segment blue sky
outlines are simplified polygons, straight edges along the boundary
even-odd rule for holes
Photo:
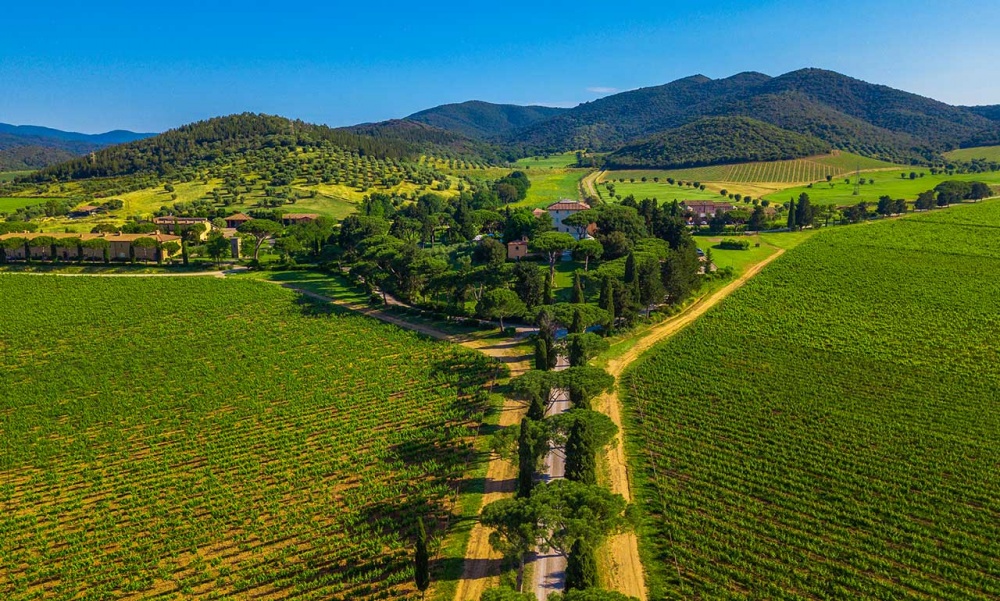
[[[290,2],[264,1],[224,2],[180,0],[165,2],[51,0],[43,3],[18,2],[4,8],[0,44],[0,122],[43,125],[88,133],[120,128],[156,132],[203,118],[243,111],[268,112],[333,126],[395,118],[439,104],[467,100],[571,106],[620,90],[656,85],[699,72],[715,79],[750,70],[776,75],[806,66],[826,68],[959,104],[1000,104],[1000,38],[994,29],[1000,21],[1000,1],[819,1],[592,2],[588,0],[539,2],[368,1]]]

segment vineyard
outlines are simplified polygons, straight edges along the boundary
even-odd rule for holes
[[[826,155],[793,160],[722,165],[663,171],[610,171],[605,179],[636,178],[647,177],[647,179],[654,177],[664,180],[669,177],[676,180],[721,183],[797,183],[823,181],[828,174],[834,177],[853,172],[859,168],[863,170],[883,169],[897,167],[891,163],[843,152],[839,152]]]
[[[447,524],[479,421],[490,405],[483,388],[497,372],[485,357],[361,317],[305,302],[287,290],[257,282],[191,278],[117,279],[0,276],[0,294],[8,307],[32,307],[31,311],[8,311],[0,331],[0,527],[0,599],[207,598],[386,599],[412,597],[412,550],[416,518],[421,515],[437,536]]]
[[[869,225],[820,232],[791,251],[698,322],[656,350],[625,375],[622,385],[640,500],[648,517],[641,541],[653,599],[1000,599],[1000,413],[997,408],[1000,359],[995,338],[1000,324],[994,300],[1000,296],[1000,204],[983,203]]]

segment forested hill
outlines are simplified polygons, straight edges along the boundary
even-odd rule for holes
[[[264,148],[327,145],[339,147],[377,158],[414,159],[425,153],[437,151],[444,155],[469,156],[477,151],[477,143],[459,135],[416,124],[395,126],[393,122],[337,129],[269,115],[243,113],[189,124],[153,137],[104,149],[87,156],[41,170],[31,177],[39,181],[54,179],[62,180],[117,176],[141,173],[169,174],[190,166],[218,161]]]
[[[804,69],[773,78],[759,73],[742,73],[728,78],[715,80],[702,76],[688,77],[665,85],[626,92],[581,105],[551,118],[514,132],[507,141],[527,152],[554,151],[580,148],[613,151],[628,143],[677,127],[706,116],[745,116],[822,139],[835,147],[892,160],[925,159],[996,131],[1000,124],[969,108],[953,106],[917,95],[818,69]]]
[[[60,163],[81,155],[112,145],[144,138],[156,134],[145,134],[119,130],[100,134],[85,134],[35,126],[20,126],[0,123],[0,171],[9,170],[25,170],[36,169]]]
[[[980,106],[976,106],[964,107],[969,111],[993,121],[1000,121],[1000,105],[982,105]]]
[[[469,101],[464,103],[448,104],[421,111],[409,116],[407,120],[423,123],[443,129],[460,133],[471,138],[480,139],[490,139],[508,135],[517,130],[563,113],[566,109],[538,106],[525,106],[496,104],[480,101]]]
[[[34,170],[72,160],[77,157],[76,153],[56,148],[34,145],[32,146],[19,146],[0,151],[0,171],[19,171]]]
[[[45,139],[51,141],[54,147],[59,141],[70,143],[74,142],[83,143],[89,146],[100,147],[129,142],[157,135],[154,133],[139,133],[123,130],[116,130],[98,134],[88,134],[64,131],[47,127],[24,125],[19,126],[4,123],[0,123],[0,134],[24,138]]]
[[[716,117],[703,119],[624,147],[607,157],[606,164],[609,168],[676,168],[702,166],[715,164],[793,159],[829,152],[831,145],[814,137],[785,130],[763,122],[743,117]]]

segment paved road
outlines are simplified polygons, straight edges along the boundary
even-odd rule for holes
[[[534,562],[535,586],[535,593],[538,601],[545,601],[550,593],[563,591],[565,580],[566,558],[551,549],[548,553],[537,553]],[[551,445],[545,459],[541,481],[548,482],[565,477],[565,457],[564,450]],[[549,406],[545,416],[557,415],[566,411],[571,408],[568,391],[563,388],[554,392],[553,402]]]
[[[534,587],[536,598],[540,601],[545,601],[552,592],[563,592],[565,584],[566,557],[551,549],[548,553],[536,553],[534,561]],[[565,455],[563,449],[557,448],[550,443],[550,448],[545,458],[541,478],[544,483],[565,477]],[[557,415],[571,409],[568,390],[564,389],[558,389],[553,392],[553,398],[546,411],[546,416]],[[560,357],[556,370],[560,371],[569,368],[568,363],[564,357]]]

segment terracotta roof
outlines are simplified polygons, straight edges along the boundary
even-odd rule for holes
[[[152,221],[155,223],[166,223],[170,224],[181,223],[203,223],[208,221],[208,218],[190,217],[162,216],[164,217],[155,217]]]
[[[241,213],[236,213],[228,216],[224,218],[224,220],[231,221],[249,221],[253,219],[249,216],[240,212]]]
[[[180,236],[169,235],[160,233],[138,234],[104,234],[82,233],[50,233],[42,232],[16,233],[0,234],[0,240],[15,238],[23,238],[28,240],[32,240],[39,237],[49,237],[57,239],[78,238],[83,241],[101,238],[107,239],[110,242],[131,242],[139,238],[153,238],[160,242],[177,241],[181,240]]]
[[[536,217],[539,216],[546,214],[546,210],[539,208],[535,208],[532,212]]]
[[[319,214],[311,213],[290,213],[282,215],[281,219],[315,219],[319,218]]]
[[[589,205],[581,202],[569,200],[561,200],[547,207],[547,211],[578,211],[587,210],[591,208]]]

